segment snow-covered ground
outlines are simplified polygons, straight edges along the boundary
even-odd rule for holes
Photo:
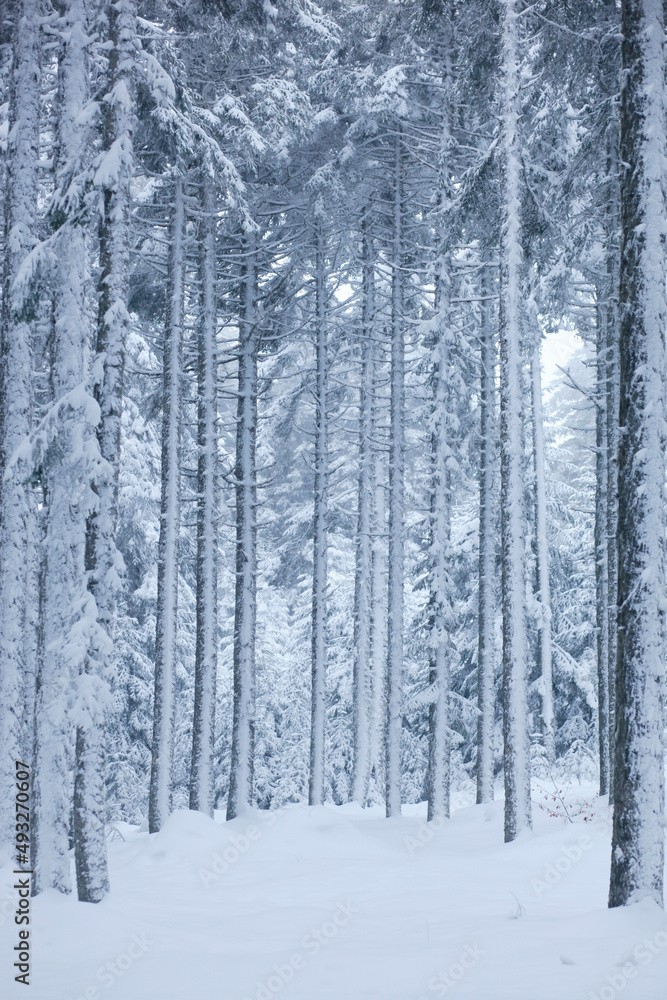
[[[610,828],[606,804],[596,800],[593,788],[574,786],[564,800],[573,821],[563,818],[563,805],[536,789],[533,797],[558,815],[534,806],[534,831],[505,846],[502,835],[502,802],[457,809],[448,823],[425,824],[423,806],[404,807],[404,816],[390,820],[353,806],[314,808],[298,805],[276,813],[255,813],[227,824],[185,810],[172,815],[162,832],[154,836],[123,825],[109,845],[112,895],[95,906],[50,892],[32,900],[32,984],[28,993],[12,979],[10,954],[18,939],[12,916],[16,901],[10,866],[0,869],[0,958],[2,997],[28,996],[33,1000],[304,1000],[425,1000],[445,996],[462,1000],[614,1000],[661,1000],[667,996],[667,915],[654,904],[607,910]]]

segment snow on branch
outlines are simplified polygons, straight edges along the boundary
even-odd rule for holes
[[[48,451],[53,444],[60,439],[66,429],[68,448],[68,465],[84,472],[93,481],[111,474],[111,469],[101,455],[94,429],[100,421],[100,407],[83,383],[67,393],[51,406],[36,428],[16,449],[8,462],[4,478],[6,482],[17,476],[25,481],[36,475],[47,460]]]

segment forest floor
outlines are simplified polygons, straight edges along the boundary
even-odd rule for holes
[[[585,786],[574,786],[565,793],[565,805],[534,787],[534,828],[509,845],[502,844],[502,802],[457,809],[448,823],[426,825],[424,806],[404,807],[404,816],[385,821],[378,809],[363,812],[355,806],[311,808],[299,804],[274,813],[256,812],[227,824],[187,811],[175,812],[157,836],[120,823],[109,845],[112,894],[96,907],[50,891],[32,900],[30,1000],[353,1000],[550,1000],[662,1000],[667,994],[667,915],[654,904],[607,910],[610,828],[607,805]],[[3,1000],[25,994],[10,972],[12,948],[19,940],[12,916],[16,900],[10,865],[0,869],[0,963]]]

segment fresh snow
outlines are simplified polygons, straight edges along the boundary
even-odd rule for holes
[[[253,811],[226,824],[219,812],[216,823],[201,813],[180,811],[171,815],[159,833],[150,835],[126,824],[116,824],[109,845],[111,895],[93,907],[51,890],[32,900],[32,1000],[270,1000],[275,996],[291,1000],[419,1000],[445,996],[483,1000],[612,1000],[657,1000],[665,995],[667,976],[667,916],[652,901],[612,910],[607,909],[610,825],[606,800],[597,800],[593,786],[572,786],[564,797],[572,823],[558,803],[549,802],[557,817],[538,807],[546,796],[533,784],[535,828],[503,845],[503,801],[457,809],[450,820],[425,824],[426,803],[403,807],[403,816],[383,819],[380,807],[364,811],[356,805],[315,807],[297,805],[278,812]],[[5,963],[16,938],[12,866],[0,868],[0,952]],[[24,994],[15,983],[2,993],[4,1000]]]

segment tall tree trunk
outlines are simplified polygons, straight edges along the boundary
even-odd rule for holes
[[[597,295],[596,501],[595,524],[596,573],[596,613],[599,699],[598,704],[600,776],[600,795],[611,794],[613,782],[613,758],[615,679],[617,646],[616,629],[618,497],[617,493],[618,461],[619,362],[618,353],[618,282],[619,258],[618,235],[619,226],[618,127],[617,106],[614,102],[607,134],[606,181],[607,194],[604,206],[604,229],[606,248],[606,277],[598,282]],[[603,52],[604,65],[611,87],[616,84],[619,68],[607,52]],[[620,23],[615,5],[612,1],[609,5],[610,26],[620,33]]]
[[[616,728],[616,661],[618,654],[618,549],[617,545],[618,523],[618,452],[619,432],[618,417],[620,402],[620,360],[618,354],[618,312],[616,302],[612,300],[611,316],[608,321],[607,330],[610,342],[607,354],[607,446],[608,452],[607,475],[607,568],[609,599],[609,639],[607,651],[608,658],[609,719],[609,794],[614,786],[614,743]],[[617,293],[614,288],[614,300]]]
[[[372,241],[368,233],[368,219],[364,216],[362,238],[363,276],[362,299],[362,356],[359,413],[359,471],[356,552],[354,641],[355,653],[353,680],[353,712],[354,750],[352,799],[363,806],[368,798],[371,764],[371,641],[372,615],[372,514],[374,485],[372,436],[373,428],[374,353],[372,340],[375,311],[375,277]]]
[[[391,368],[389,488],[388,622],[387,629],[387,710],[385,744],[386,813],[388,817],[401,814],[401,756],[403,709],[403,626],[404,604],[404,475],[405,452],[404,433],[405,361],[403,299],[403,154],[401,129],[397,126],[394,151],[393,178],[393,223],[391,295]]]
[[[198,338],[198,483],[196,581],[197,590],[194,713],[192,762],[190,784],[190,808],[200,810],[213,817],[214,799],[213,767],[217,660],[217,548],[218,488],[216,362],[216,246],[215,241],[216,203],[213,179],[205,173],[202,179],[202,241],[200,267],[202,302]]]
[[[549,573],[549,555],[547,529],[546,479],[540,355],[539,343],[535,343],[531,357],[533,429],[533,449],[535,480],[536,579],[539,605],[538,644],[537,648],[540,677],[541,727],[546,760],[552,764],[554,760],[554,729],[553,710],[551,600]]]
[[[370,771],[375,793],[379,795],[384,794],[384,733],[386,712],[387,624],[387,536],[386,513],[386,463],[381,441],[383,427],[383,394],[380,386],[382,362],[381,345],[374,341],[372,348],[373,354],[373,383],[372,432],[374,444],[373,469],[371,584],[371,609],[369,643],[370,647]]]
[[[149,806],[149,832],[157,832],[167,819],[170,809],[171,777],[175,702],[174,697],[174,674],[176,657],[181,481],[182,352],[185,266],[184,230],[185,216],[183,178],[175,180],[168,275],[169,291],[167,323],[165,329],[163,365],[163,399],[160,530],[158,549],[158,595],[157,599],[154,721]]]
[[[648,898],[663,904],[664,844],[664,715],[663,703],[665,635],[665,465],[664,461],[665,325],[666,320],[664,234],[665,200],[663,182],[665,143],[663,6],[661,0],[624,0],[622,8],[622,75],[620,160],[623,165],[621,184],[620,351],[620,437],[618,483],[618,653],[616,674],[614,808],[609,906],[627,905]]]
[[[430,564],[430,613],[429,627],[430,663],[429,678],[432,699],[429,709],[429,752],[427,778],[428,799],[427,819],[450,817],[450,744],[449,707],[451,656],[450,632],[452,623],[450,562],[451,557],[451,458],[449,410],[449,347],[450,323],[448,262],[444,259],[437,286],[438,338],[433,354],[433,402],[431,444],[431,487]]]
[[[99,172],[103,194],[103,213],[100,225],[100,271],[98,286],[97,356],[94,371],[94,392],[101,411],[97,434],[100,454],[105,464],[95,487],[98,506],[88,522],[86,542],[86,566],[89,576],[88,585],[97,607],[97,632],[93,635],[85,668],[99,690],[105,689],[112,669],[113,639],[119,574],[122,570],[122,559],[116,547],[125,340],[129,324],[128,312],[130,187],[133,174],[133,147],[132,76],[136,54],[136,14],[133,0],[118,0],[110,9],[110,88],[105,105],[106,113],[104,147]],[[108,890],[105,830],[104,774],[105,712],[101,703],[77,731],[76,744],[74,818],[75,859],[79,900],[94,902],[100,900]]]
[[[238,390],[235,480],[236,496],[236,578],[234,644],[234,699],[230,783],[226,819],[233,819],[252,803],[254,762],[256,673],[255,656],[256,622],[257,531],[256,520],[257,498],[256,444],[257,426],[257,367],[258,335],[256,249],[254,237],[250,236],[245,240],[242,285],[243,301],[239,323]]]
[[[597,370],[596,411],[596,482],[594,538],[595,558],[598,706],[599,754],[599,785],[600,795],[608,795],[610,788],[610,706],[609,643],[610,633],[609,552],[607,535],[609,511],[608,482],[609,464],[608,429],[608,381],[607,366],[608,352],[607,303],[598,299],[605,293],[603,288],[598,290],[596,361]]]
[[[311,672],[312,679],[309,805],[320,805],[324,803],[325,789],[326,674],[327,642],[326,632],[327,598],[328,504],[328,377],[325,264],[322,230],[318,225],[316,237],[315,281],[316,285],[316,310],[315,329],[316,345],[315,401],[316,405],[315,428],[315,466],[313,532],[312,644],[311,651]]]
[[[608,693],[609,790],[610,796],[613,788],[615,716],[615,684],[617,653],[617,612],[618,566],[617,536],[618,524],[618,460],[619,438],[620,374],[619,343],[619,314],[618,305],[620,253],[617,241],[620,224],[619,214],[618,161],[617,134],[613,130],[609,140],[608,173],[612,187],[608,210],[611,247],[607,257],[607,298],[604,317],[606,344],[605,363],[606,386],[607,498],[607,568],[609,608],[608,615]],[[615,113],[613,121],[617,124]]]
[[[478,605],[479,610],[478,643],[478,696],[477,803],[492,802],[494,795],[494,759],[493,750],[495,707],[495,676],[496,660],[495,621],[497,608],[496,571],[497,539],[497,410],[495,376],[497,359],[488,301],[491,285],[488,268],[483,268],[481,285],[482,298],[481,315],[480,458],[479,491],[479,582]]]
[[[614,289],[607,329],[609,340],[606,363],[608,390],[606,403],[607,411],[607,437],[608,459],[607,482],[607,563],[609,604],[608,623],[608,706],[609,724],[608,728],[609,754],[609,794],[613,788],[615,759],[614,745],[615,733],[615,713],[616,667],[618,651],[618,549],[617,544],[619,499],[618,491],[619,416],[620,400],[619,322],[616,295],[617,283]]]
[[[37,668],[37,696],[35,719],[34,793],[38,807],[34,813],[35,847],[33,862],[33,893],[49,888],[70,891],[68,828],[71,788],[67,777],[71,748],[69,722],[65,709],[74,680],[73,671],[84,669],[87,648],[72,633],[73,626],[84,627],[87,614],[85,563],[86,520],[90,505],[86,472],[74,452],[95,433],[87,418],[83,389],[90,338],[84,300],[87,260],[84,229],[68,218],[69,174],[83,160],[85,132],[79,121],[87,99],[87,20],[84,0],[72,0],[66,6],[61,24],[63,41],[59,56],[55,158],[57,190],[51,210],[52,223],[59,226],[56,263],[51,387],[55,430],[43,463],[45,533],[41,569],[42,590]]]
[[[500,272],[500,433],[501,455],[501,543],[503,642],[503,716],[505,807],[505,841],[512,841],[523,829],[531,827],[530,766],[526,685],[527,664],[525,552],[524,441],[522,395],[522,322],[521,179],[520,119],[517,10],[515,0],[506,0],[502,5],[502,93],[501,97],[502,175]]]
[[[9,127],[7,153],[2,328],[0,346],[0,756],[0,842],[13,842],[15,831],[14,796],[16,759],[26,760],[32,739],[33,705],[27,701],[24,680],[30,672],[26,652],[26,638],[31,629],[28,604],[28,572],[32,561],[28,539],[35,536],[34,514],[28,487],[15,478],[4,481],[5,470],[11,455],[30,430],[32,362],[32,304],[17,304],[12,287],[23,262],[37,241],[37,167],[39,159],[40,95],[40,24],[43,11],[41,0],[22,0],[14,5],[16,15],[9,86]]]
[[[86,541],[86,568],[89,574],[88,586],[95,600],[99,630],[91,644],[85,670],[101,689],[107,684],[112,667],[118,579],[123,563],[116,545],[125,341],[130,321],[127,306],[129,280],[130,222],[130,188],[134,169],[132,143],[134,117],[130,96],[133,90],[131,79],[135,60],[136,18],[134,0],[119,0],[109,9],[110,87],[105,105],[106,113],[104,144],[101,167],[104,205],[100,228],[100,273],[98,284],[97,356],[94,391],[101,411],[96,440],[105,466],[96,484],[97,509],[89,520]],[[105,834],[104,771],[105,718],[103,704],[77,729],[74,792],[74,851],[79,900],[96,903],[108,891],[108,883]]]

